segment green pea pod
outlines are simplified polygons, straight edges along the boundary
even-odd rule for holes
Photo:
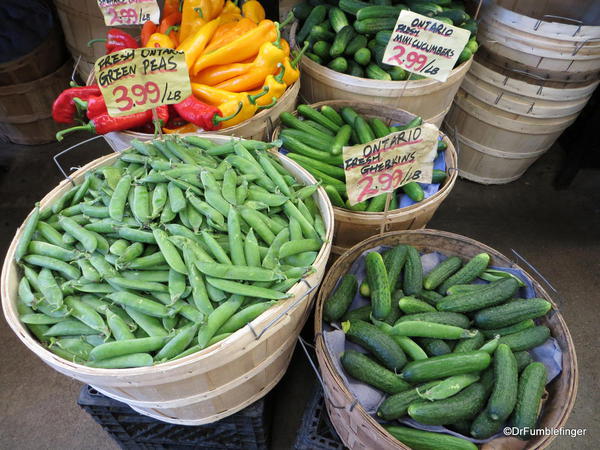
[[[139,327],[139,329],[143,330],[148,336],[155,336],[164,337],[168,336],[168,333],[163,327],[160,320],[128,306],[125,306],[124,308],[127,314]]]
[[[109,204],[109,214],[112,219],[118,221],[122,221],[128,196],[131,187],[132,177],[129,175],[124,175],[119,181],[115,188]]]
[[[182,236],[170,236],[169,239],[173,244],[183,252],[185,249],[189,249],[194,255],[197,260],[205,262],[216,262],[207,252],[202,245],[201,245],[195,240]]]
[[[157,361],[165,361],[176,356],[186,349],[196,335],[199,325],[197,324],[191,324],[179,330],[169,341],[156,355],[154,359]]]
[[[101,316],[90,306],[84,303],[79,299],[72,296],[65,297],[65,303],[71,310],[71,315],[84,323],[84,324],[106,336],[110,336],[110,330],[105,323]]]
[[[282,299],[289,298],[291,295],[275,291],[271,289],[254,286],[240,283],[228,280],[207,277],[208,284],[221,290],[233,294],[241,295],[245,296],[277,300]]]
[[[319,240],[313,239],[302,239],[300,240],[290,241],[283,244],[280,249],[279,254],[279,258],[282,259],[292,255],[309,251],[319,251],[323,243]]]
[[[97,361],[119,356],[128,355],[136,353],[149,352],[157,350],[163,347],[166,341],[166,337],[154,337],[108,342],[96,347],[90,352],[90,360]]]
[[[68,217],[61,216],[59,219],[59,222],[63,229],[78,241],[82,244],[86,251],[93,253],[95,250],[98,244],[97,240],[94,234],[88,230],[84,228],[72,219]]]
[[[267,302],[260,302],[249,306],[236,313],[232,316],[221,326],[217,332],[217,334],[232,333],[238,330],[258,317],[276,303],[275,301],[269,301]]]
[[[120,291],[105,296],[116,303],[136,310],[147,315],[160,318],[164,317],[168,317],[171,313],[168,308],[161,304],[142,296],[128,292]]]
[[[88,326],[79,320],[75,319],[67,319],[59,322],[51,326],[44,334],[44,335],[48,337],[67,336],[78,336],[97,335],[98,331]]]
[[[172,269],[169,272],[168,287],[168,291],[170,295],[172,304],[181,298],[185,290],[186,286],[186,279],[184,275]]]
[[[27,253],[28,248],[30,242],[37,227],[38,222],[39,218],[40,208],[37,203],[32,213],[30,214],[22,228],[22,233],[16,248],[15,251],[15,259],[18,263]]]
[[[226,301],[217,308],[209,315],[205,324],[201,326],[198,332],[198,344],[201,349],[205,348],[210,340],[227,320],[240,308],[245,298],[237,295],[233,295]]]
[[[35,295],[32,290],[28,280],[25,276],[19,281],[18,290],[18,294],[19,300],[29,307],[33,306],[37,301]]]
[[[174,270],[185,275],[187,273],[187,269],[177,249],[169,239],[168,234],[164,231],[154,227],[153,234],[155,239],[168,265]]]
[[[232,263],[229,257],[225,251],[215,238],[209,233],[202,231],[201,234],[205,244],[216,260],[223,264],[230,264]]]
[[[62,235],[54,228],[45,222],[41,221],[38,221],[36,231],[40,233],[41,237],[46,241],[51,244],[61,247],[68,250],[69,248],[62,240]]]
[[[291,201],[287,201],[284,205],[284,209],[285,213],[289,218],[294,217],[300,224],[303,233],[305,237],[312,239],[317,239],[318,235],[315,230],[313,226]]]
[[[169,291],[168,287],[160,283],[156,282],[137,280],[132,280],[121,277],[112,277],[107,280],[110,285],[116,287],[116,289],[125,289],[141,291],[146,291],[161,292],[168,293]]]
[[[151,355],[147,353],[134,353],[105,359],[97,361],[89,361],[85,363],[87,366],[96,368],[117,369],[151,366],[153,363],[153,359]],[[121,343],[126,341],[117,341]]]
[[[244,252],[244,247],[242,235],[240,227],[240,218],[238,212],[234,207],[229,210],[227,221],[228,235],[232,263],[239,266],[246,266],[246,260]]]
[[[39,313],[33,313],[29,314],[20,315],[19,319],[24,323],[28,325],[32,324],[33,325],[46,325],[55,324],[61,322],[63,319],[59,317],[51,317],[45,314]]]
[[[258,242],[254,233],[252,227],[246,236],[244,243],[244,249],[245,259],[248,266],[253,267],[260,267],[261,263],[259,247]]]
[[[131,263],[127,264],[128,269],[133,269],[144,270],[149,268],[153,270],[157,270],[160,265],[167,263],[161,251],[145,256],[135,259]]]
[[[63,304],[63,294],[61,289],[55,279],[51,271],[46,268],[42,268],[40,272],[38,277],[38,281],[40,288],[45,300],[55,309],[59,309]]]
[[[126,248],[122,255],[119,256],[116,261],[118,267],[125,265],[130,262],[141,256],[144,250],[143,244],[139,242],[134,242]]]
[[[110,245],[109,250],[110,253],[119,256],[123,255],[123,254],[126,250],[130,244],[127,240],[121,239],[117,239]]]

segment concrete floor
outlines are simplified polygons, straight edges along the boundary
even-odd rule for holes
[[[548,278],[559,291],[563,300],[560,306],[576,344],[580,374],[578,399],[566,427],[587,429],[585,436],[576,438],[558,437],[552,445],[552,449],[594,449],[598,447],[600,421],[597,414],[600,397],[598,378],[600,363],[596,349],[598,340],[596,328],[600,306],[594,293],[600,290],[600,180],[597,170],[581,170],[569,190],[557,191],[552,186],[552,181],[560,166],[563,155],[558,146],[535,164],[522,179],[508,185],[488,187],[460,180],[431,223],[429,227],[464,234],[492,246],[508,256],[513,247]],[[0,339],[5,348],[0,354],[0,449],[116,449],[116,444],[76,403],[81,384],[50,369],[21,343],[2,319],[0,323]],[[15,230],[35,202],[59,182],[61,177],[51,157],[84,137],[75,135],[63,143],[32,147],[0,144],[0,254],[4,254]],[[297,350],[288,372],[274,392],[272,449],[292,448],[305,404],[315,378],[302,353]],[[100,138],[63,161],[66,168],[85,163],[110,151]],[[303,334],[310,340],[312,323],[310,318]]]

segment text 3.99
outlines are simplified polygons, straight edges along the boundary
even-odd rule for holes
[[[115,103],[123,106],[118,106],[118,110],[125,112],[130,110],[135,106],[142,106],[147,103],[154,104],[161,102],[161,89],[155,82],[149,81],[144,84],[135,84],[129,88],[125,86],[116,86],[113,90],[113,94],[115,97]],[[177,101],[181,100],[181,91],[174,91],[167,94],[169,95],[166,100],[172,100]]]

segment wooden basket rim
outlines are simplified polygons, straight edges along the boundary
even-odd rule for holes
[[[0,277],[2,306],[7,323],[24,344],[45,362],[50,362],[64,370],[90,376],[109,376],[118,375],[122,377],[151,374],[155,372],[157,368],[159,373],[174,371],[202,359],[210,357],[233,344],[235,340],[234,336],[240,337],[244,327],[234,333],[226,339],[198,352],[180,359],[151,366],[138,368],[116,369],[93,368],[63,359],[46,349],[37,341],[20,321],[13,310],[8,309],[13,300],[8,291],[8,280],[9,268],[14,262],[14,255],[22,227],[22,224],[16,231],[5,257]],[[333,210],[329,198],[323,188],[319,185],[316,194],[328,208],[320,212],[326,217],[325,224],[329,223],[325,241],[312,266],[325,265],[329,256],[333,238],[334,222]],[[280,320],[287,317],[287,313],[280,317],[278,315],[294,302],[299,295],[303,295],[308,290],[302,280],[287,290],[294,295],[280,304],[270,308],[252,322],[255,326],[260,325],[268,326],[276,317]],[[113,153],[93,160],[79,169],[71,175],[72,179],[79,180],[89,171],[107,164],[118,157],[119,153]],[[292,166],[303,176],[316,185],[316,180],[304,169],[284,155],[274,152],[283,161]],[[64,179],[40,200],[40,206],[45,206],[54,192],[60,190],[70,180]],[[206,138],[219,140],[230,139],[230,136],[205,134]],[[307,280],[319,278],[318,271],[302,279]],[[32,210],[25,220],[32,214]]]
[[[570,332],[556,304],[543,287],[525,270],[498,251],[480,242],[462,235],[434,229],[422,229],[387,232],[382,235],[373,236],[358,243],[349,249],[341,256],[335,262],[330,268],[322,283],[336,271],[337,267],[342,265],[351,254],[373,248],[382,238],[399,235],[419,235],[445,237],[477,246],[483,251],[488,253],[494,257],[511,262],[509,267],[521,270],[532,283],[536,292],[551,303],[555,316],[564,330],[568,348],[564,350],[572,355],[572,364],[569,372],[571,376],[570,394],[568,398],[568,403],[563,408],[562,414],[553,428],[558,428],[564,425],[573,408],[577,394],[579,381],[578,376],[578,366],[575,348]],[[316,356],[323,356],[323,361],[319,358],[319,365],[325,364],[338,389],[343,392],[348,401],[344,408],[351,404],[354,410],[358,410],[363,418],[373,427],[374,431],[387,437],[392,437],[379,423],[370,416],[358,402],[353,402],[354,397],[343,381],[333,363],[333,359],[323,339],[322,307],[326,293],[320,289],[315,306],[314,320]],[[546,435],[541,440],[540,445],[535,447],[541,449],[546,447],[556,437],[552,435]],[[394,439],[400,444],[400,448],[409,448]],[[560,377],[565,372],[564,367]]]

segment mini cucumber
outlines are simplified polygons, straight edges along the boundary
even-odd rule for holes
[[[418,341],[420,345],[424,348],[428,356],[432,357],[435,356],[439,356],[447,354],[452,353],[452,349],[445,341],[440,339],[426,338],[420,338]]]
[[[517,398],[515,409],[512,418],[512,423],[515,427],[519,428],[523,431],[518,437],[522,439],[529,439],[531,430],[535,429],[537,421],[539,409],[547,378],[547,371],[545,366],[539,362],[533,362],[524,369],[519,379]]]
[[[499,432],[503,422],[494,420],[489,416],[487,408],[486,408],[481,411],[473,421],[470,428],[470,433],[474,438],[479,439],[486,439],[490,437]]]
[[[475,311],[502,303],[514,295],[518,289],[518,284],[513,278],[507,278],[489,284],[486,288],[463,294],[456,294],[448,296],[443,300],[439,302],[436,306],[440,311],[463,312]]]
[[[383,367],[372,360],[367,356],[361,353],[351,350],[347,350],[341,354],[341,364],[349,375],[374,387],[388,394],[396,394],[411,389],[410,385],[393,372]]]
[[[409,390],[387,397],[381,404],[378,409],[377,414],[380,417],[386,420],[394,420],[406,415],[409,406],[416,401],[420,400],[419,391],[430,389],[440,383],[442,381],[433,381],[422,385],[410,390]]]
[[[372,324],[358,320],[357,321],[343,322],[341,327],[349,340],[360,345],[366,349],[379,361],[388,369],[394,371],[400,370],[407,362],[405,354],[395,341],[389,336]]]
[[[441,294],[445,294],[448,288],[456,284],[466,284],[470,283],[482,273],[485,271],[490,261],[490,256],[486,253],[482,253],[475,256],[469,261],[457,272],[450,277],[444,282],[442,284],[438,290]]]
[[[408,249],[407,245],[399,245],[383,252],[383,259],[387,272],[391,290],[394,290],[399,283],[399,277],[406,260]]]
[[[443,183],[446,179],[447,178],[447,174],[444,170],[434,169],[432,175],[432,183],[435,184],[439,184]]]
[[[526,329],[519,332],[500,337],[499,343],[508,345],[513,352],[517,352],[531,349],[543,344],[550,336],[550,329],[545,326],[534,326],[536,327]]]
[[[356,116],[354,124],[354,128],[357,134],[359,139],[359,143],[365,144],[374,140],[375,136],[373,132],[368,124],[364,118],[360,116]]]
[[[432,312],[436,312],[435,308],[424,301],[411,296],[408,296],[400,298],[398,303],[401,310],[406,314],[414,314]]]
[[[427,360],[415,361],[408,363],[402,372],[403,379],[410,383],[419,383],[456,375],[474,372],[479,372],[487,368],[490,364],[491,358],[488,353],[480,351],[474,351],[462,353],[452,353],[428,358]]]
[[[543,316],[551,309],[552,305],[546,300],[539,298],[531,298],[511,302],[503,305],[487,308],[479,311],[475,314],[474,319],[475,324],[480,328],[487,329],[501,328],[517,324],[523,321]]]
[[[358,50],[367,46],[368,40],[364,35],[358,34],[352,38],[352,39],[345,48],[344,53],[347,56],[353,56]]]
[[[344,12],[340,9],[336,7],[330,8],[328,13],[329,21],[334,31],[337,33],[345,26],[348,26],[349,24],[348,20]]]
[[[517,399],[518,377],[518,371],[517,362],[510,348],[505,344],[499,344],[494,354],[493,363],[495,384],[487,406],[488,414],[491,419],[502,422],[506,420],[510,415],[515,407]]]
[[[519,374],[527,365],[529,365],[532,361],[533,363],[533,358],[531,356],[528,351],[521,351],[513,353],[517,362],[517,366]]]
[[[488,286],[487,284],[458,284],[450,287],[446,292],[447,295],[463,294],[479,290]]]
[[[349,124],[344,124],[339,129],[330,148],[332,154],[337,155],[341,154],[343,147],[348,145],[352,134],[352,128]]]
[[[390,286],[385,266],[381,254],[377,252],[369,252],[365,258],[365,262],[367,273],[367,281],[369,285],[371,293],[372,314],[375,319],[379,320],[383,320],[388,316],[391,311],[391,297]]]
[[[423,270],[421,260],[418,251],[413,246],[408,246],[406,263],[404,269],[404,276],[402,288],[406,295],[417,295],[422,291],[423,281]]]
[[[327,13],[327,9],[323,4],[318,6],[314,7],[306,19],[303,25],[297,34],[297,41],[301,43],[305,41],[309,34],[312,29],[320,23],[324,21]]]
[[[357,287],[357,280],[355,276],[351,274],[345,274],[342,278],[338,286],[333,293],[325,302],[323,308],[323,316],[326,321],[330,322],[334,322],[340,319],[345,314],[353,299],[356,293]]]
[[[391,298],[391,305],[390,312],[384,320],[387,324],[391,325],[395,324],[402,314],[402,311],[400,310],[398,300],[404,296],[402,290],[397,290],[392,293]]]
[[[344,58],[340,56],[332,60],[327,64],[327,67],[333,70],[341,73],[345,73],[348,69],[348,61]]]
[[[418,182],[410,182],[402,186],[403,191],[412,201],[419,202],[423,200],[425,196],[423,189]]]
[[[433,402],[416,402],[410,405],[408,409],[408,413],[410,417],[420,423],[428,425],[445,425],[473,418],[481,410],[485,403],[486,397],[486,390],[482,383],[474,383],[456,395],[446,399]],[[445,355],[437,358],[444,358],[453,355]],[[417,362],[424,363],[432,359]]]
[[[454,353],[459,353],[471,351],[479,350],[484,343],[484,335],[479,331],[476,335],[471,338],[463,339],[458,342],[455,346],[453,350]]]
[[[477,450],[477,446],[468,440],[446,434],[415,429],[408,427],[392,425],[384,425],[384,427],[394,438],[413,449],[422,450]]]
[[[438,303],[444,298],[443,296],[435,291],[423,290],[418,295],[418,297],[426,301],[430,304],[435,306]]]
[[[400,318],[397,322],[414,321],[419,321],[436,323],[463,328],[468,328],[471,320],[465,315],[459,313],[445,312],[426,312],[416,314],[406,315]]]
[[[353,27],[349,25],[345,26],[339,31],[337,33],[330,49],[330,57],[334,58],[338,57],[344,54],[345,49],[350,42],[356,35],[356,33]]]
[[[348,311],[342,316],[341,321],[352,321],[356,320],[369,321],[371,314],[371,308],[370,304],[365,306]]]
[[[462,262],[460,258],[456,256],[453,256],[446,259],[439,264],[430,272],[426,275],[423,281],[423,287],[427,290],[432,290],[438,287],[448,278],[461,268]]]

